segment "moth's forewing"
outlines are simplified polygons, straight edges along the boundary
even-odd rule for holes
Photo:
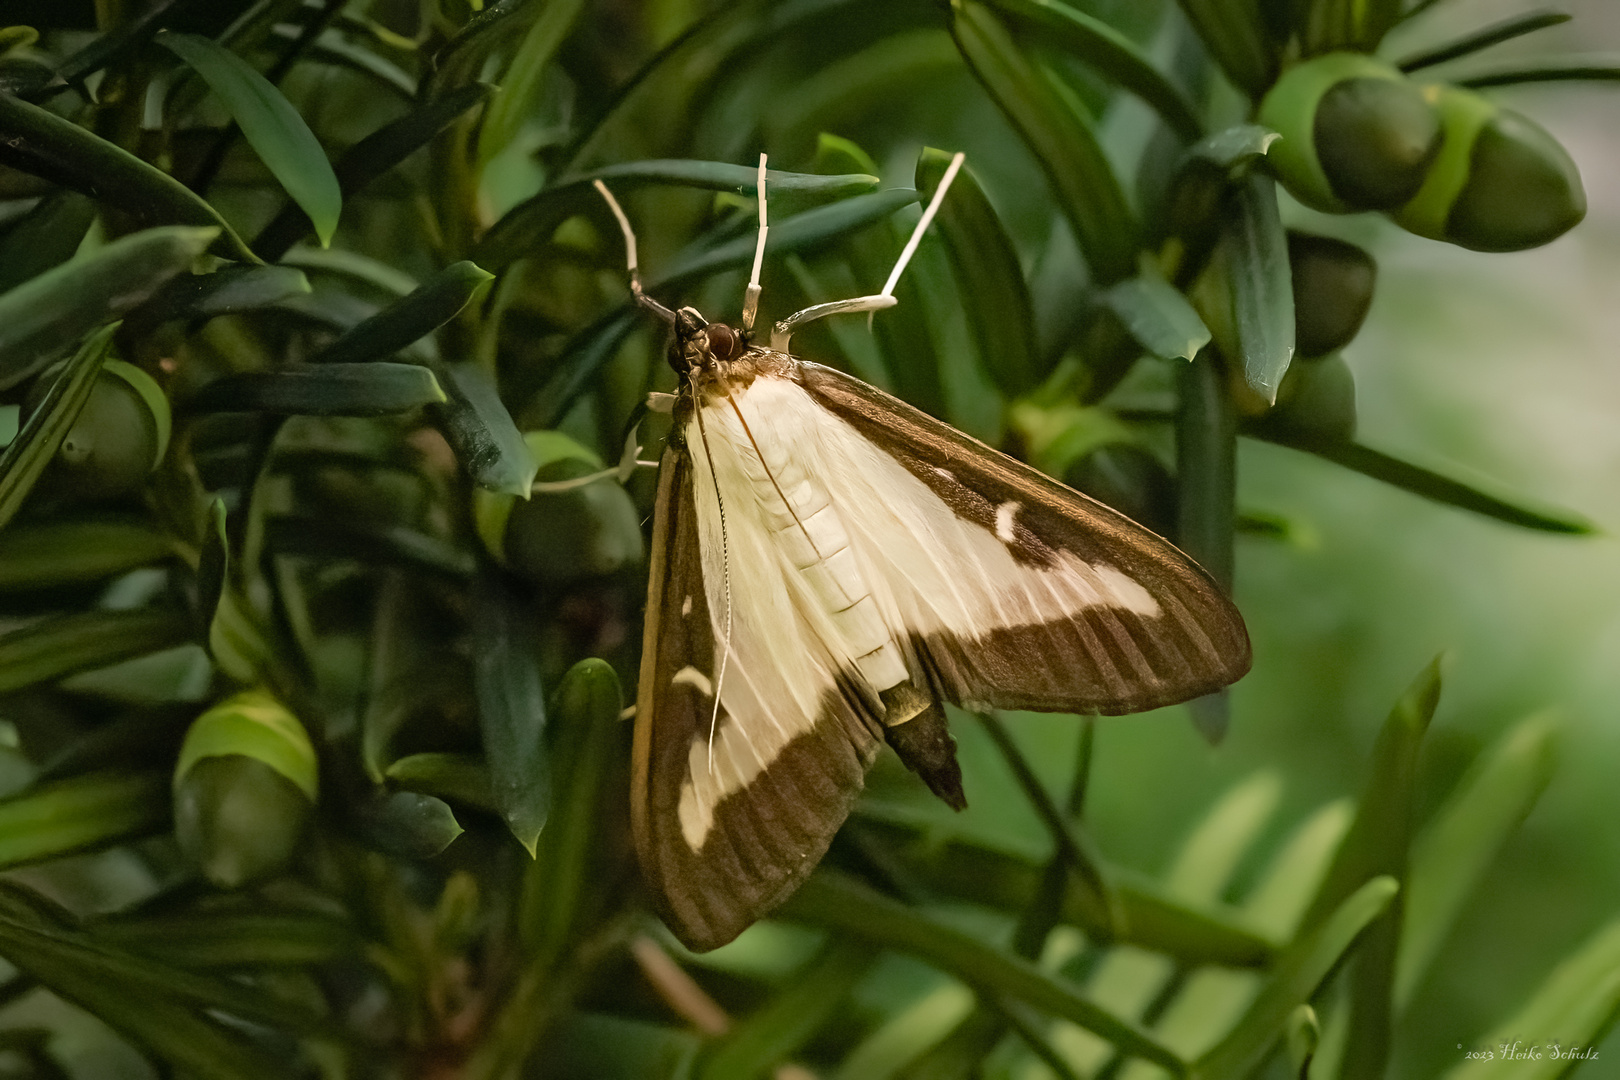
[[[839,689],[825,696],[821,715],[807,718],[784,703],[785,720],[803,727],[744,788],[721,800],[700,843],[694,844],[682,816],[682,795],[695,775],[701,782],[711,767],[705,755],[711,724],[766,723],[767,717],[734,718],[723,707],[717,717],[700,683],[717,679],[719,657],[699,546],[691,464],[685,449],[672,445],[663,456],[653,531],[652,560],[633,755],[632,825],[643,875],[668,925],[685,945],[699,951],[723,945],[786,898],[815,867],[861,791],[865,771],[880,743]],[[747,674],[731,666],[724,679],[736,680]]]
[[[833,369],[801,361],[795,376],[813,400],[898,462],[961,518],[993,534],[1006,527],[1006,550],[1033,575],[1053,569],[1057,552],[1067,552],[1090,567],[1109,568],[1143,590],[1152,604],[1098,603],[1059,619],[997,626],[989,609],[981,621],[921,634],[915,640],[947,700],[1003,708],[1119,715],[1186,701],[1234,682],[1250,669],[1252,648],[1240,614],[1218,586],[1198,565],[1168,542],[1110,508],[989,447],[880,390]]]

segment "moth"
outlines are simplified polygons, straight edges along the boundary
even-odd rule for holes
[[[1241,616],[1214,581],[1175,546],[1099,503],[848,374],[795,357],[787,349],[792,329],[828,314],[878,310],[895,303],[891,289],[962,163],[957,155],[881,293],[806,309],[776,324],[769,348],[753,339],[766,234],[765,159],[758,166],[760,233],[739,327],[708,320],[691,306],[671,310],[640,291],[633,230],[608,188],[596,182],[624,233],[633,295],[673,329],[667,358],[680,379],[659,474],[633,750],[632,828],[643,875],[669,928],[694,951],[721,946],[786,898],[815,867],[860,795],[868,766],[886,745],[945,802],[961,810],[967,801],[943,705],[1120,715],[1180,702],[1233,683],[1251,666],[1250,644]]]

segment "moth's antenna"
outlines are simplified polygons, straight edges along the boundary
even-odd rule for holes
[[[965,159],[965,154],[960,152],[952,158],[933,197],[921,216],[880,293],[872,295],[815,305],[805,309],[774,325],[771,346],[776,351],[787,352],[791,335],[799,326],[829,315],[865,311],[869,313],[869,328],[876,311],[896,305],[893,289],[903,271],[915,253],[923,235],[933,220],[949,188],[954,181]]]
[[[745,334],[752,329],[757,313],[762,287],[760,281],[768,231],[766,190],[766,155],[761,153],[758,166],[757,187],[759,229],[750,282],[747,287],[741,318],[741,328]]]
[[[958,152],[950,162],[933,197],[921,216],[879,295],[890,296],[901,274],[915,253],[924,233],[934,218],[947,192],[963,164],[965,153]]]
[[[636,238],[628,219],[618,202],[601,179],[595,179],[592,184],[606,202],[621,230],[625,245],[630,286],[638,305],[648,309],[664,321],[671,324],[675,322],[675,313],[645,294],[642,289],[639,273]]]

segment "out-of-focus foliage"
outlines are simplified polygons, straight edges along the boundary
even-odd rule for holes
[[[1351,693],[1338,669],[1301,675],[1314,647],[1274,639],[1319,597],[1239,589],[1262,665],[1250,685],[1147,721],[955,716],[972,811],[951,816],[889,759],[822,867],[776,916],[714,954],[686,955],[646,912],[629,847],[627,686],[635,682],[652,478],[636,453],[663,433],[631,428],[649,391],[670,389],[661,334],[631,304],[621,237],[592,180],[625,202],[649,293],[724,318],[738,307],[754,245],[756,156],[770,155],[765,317],[875,290],[955,150],[969,162],[883,314],[807,327],[794,350],[848,370],[1169,532],[1225,585],[1323,542],[1309,522],[1239,504],[1264,443],[1317,459],[1312,483],[1381,485],[1568,545],[1593,528],[1580,516],[1359,442],[1353,343],[1380,291],[1374,253],[1400,229],[1474,251],[1519,251],[1553,241],[1586,213],[1582,178],[1554,136],[1492,95],[1494,86],[1620,78],[1602,57],[1482,61],[1476,54],[1565,20],[1534,11],[1488,25],[1431,0],[905,0],[647,0],[105,0],[0,9],[0,804],[0,1073],[21,1077],[1000,1077],[1555,1077],[1582,1063],[1549,1052],[1595,1049],[1620,1011],[1620,948],[1610,906],[1534,960],[1545,976],[1463,994],[1433,990],[1473,917],[1539,919],[1536,885],[1491,908],[1492,868],[1559,769],[1560,721],[1540,712],[1488,738],[1466,718],[1428,734],[1442,693],[1438,660],[1401,695],[1373,743],[1314,722],[1394,692],[1427,657],[1401,656]],[[1185,717],[1264,766],[1220,789],[1236,758],[1202,750],[1201,781],[1186,784]],[[1121,840],[1123,820],[1184,837],[1162,873]],[[1255,718],[1281,715],[1288,735],[1244,745]],[[1465,1060],[1519,1039],[1537,1059]]]

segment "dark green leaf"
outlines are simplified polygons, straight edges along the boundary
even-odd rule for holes
[[[1519,1059],[1468,1060],[1444,1074],[1443,1080],[1552,1080],[1572,1075],[1584,1061],[1600,1057],[1599,1045],[1620,1014],[1620,921],[1612,921],[1591,936],[1543,981],[1526,1005],[1475,1045],[1494,1048],[1520,1041],[1529,1033],[1541,1052]],[[1556,1045],[1567,1055],[1556,1057],[1547,1051]],[[1583,1075],[1599,1075],[1587,1069]]]
[[[249,1021],[312,1035],[334,1035],[340,1030],[335,1023],[305,1008],[235,981],[168,966],[102,942],[92,934],[65,924],[50,925],[41,916],[50,910],[16,886],[9,887],[0,899],[0,949],[18,951],[59,964],[79,964],[97,970],[102,978],[132,995],[157,997],[178,1003],[229,1013]],[[27,971],[29,965],[14,960]]]
[[[89,398],[110,348],[115,327],[109,326],[89,338],[56,378],[47,394],[18,435],[0,455],[0,528],[4,527],[18,512],[41,474],[55,455]]]
[[[1367,882],[1340,904],[1323,923],[1294,941],[1279,959],[1275,968],[1241,1022],[1218,1044],[1196,1062],[1193,1075],[1210,1080],[1236,1080],[1245,1077],[1284,1033],[1289,1019],[1298,1005],[1308,1001],[1365,929],[1387,909],[1400,888],[1394,879],[1380,876]]]
[[[354,44],[337,31],[327,30],[321,33],[313,45],[308,48],[307,56],[311,61],[344,67],[371,77],[381,86],[393,90],[405,102],[414,104],[417,97],[417,81],[406,71],[369,48]]]
[[[1104,940],[1112,940],[1125,920],[1122,903],[1101,865],[1100,859],[1085,834],[1079,831],[1057,807],[999,719],[993,715],[975,713],[976,717],[989,734],[1013,773],[1021,789],[1052,837],[1056,853],[1084,886],[1092,892],[1096,906],[1104,913]]]
[[[353,364],[329,364],[272,372],[254,372],[228,376],[207,384],[186,404],[196,412],[262,412],[281,415],[343,416],[381,416],[447,400],[432,372],[419,365],[385,362]]]
[[[1120,184],[1089,123],[1058,92],[1054,84],[1022,54],[998,19],[978,0],[959,0],[953,6],[952,33],[969,66],[1045,170],[1059,206],[1073,229],[1095,281],[1106,286],[1135,272],[1138,230]]]
[[[0,954],[64,999],[76,1003],[135,1042],[189,1074],[208,1080],[278,1080],[286,1075],[285,1062],[276,1062],[244,1044],[240,1034],[198,1014],[187,1002],[184,991],[197,989],[191,976],[109,948],[84,945],[81,935],[36,917],[15,901],[19,890],[11,886],[0,922]],[[246,994],[261,1000],[261,995],[238,984],[206,979],[209,991],[223,990],[222,1000]],[[170,985],[168,976],[172,974],[180,985]],[[205,997],[204,1006],[220,1003]]]
[[[1455,84],[1475,89],[1529,83],[1575,81],[1620,82],[1620,57],[1611,54],[1600,56],[1561,56],[1507,63],[1496,67],[1457,78]]]
[[[351,807],[352,823],[361,841],[374,849],[398,858],[417,860],[429,859],[439,854],[464,831],[446,802],[431,796],[401,791],[390,794],[378,792]]]
[[[164,773],[109,772],[82,776],[38,786],[0,802],[0,867],[10,867],[54,858],[157,832],[167,825],[169,818],[168,779]]]
[[[1427,49],[1397,62],[1399,69],[1409,73],[1475,53],[1490,47],[1542,29],[1568,22],[1573,17],[1567,13],[1551,10],[1540,10],[1520,13],[1480,28],[1448,43]]]
[[[596,871],[604,857],[603,829],[615,791],[625,728],[621,720],[622,694],[616,673],[604,660],[586,659],[573,666],[558,687],[552,710],[557,717],[551,750],[553,774],[559,780],[554,789],[552,813],[535,852],[535,860],[525,879],[523,902],[525,935],[542,963],[553,963],[580,929],[583,920],[606,904],[605,875]]]
[[[1276,73],[1276,60],[1267,43],[1264,23],[1257,0],[1180,0],[1180,5],[1210,53],[1236,86],[1256,98],[1271,85]],[[1318,7],[1339,1],[1321,0]]]
[[[357,955],[363,946],[351,924],[325,914],[271,911],[199,912],[162,916],[119,917],[90,924],[87,929],[93,940],[183,968],[288,967],[327,964]]]
[[[270,81],[233,52],[202,36],[164,31],[155,40],[177,54],[201,76],[220,99],[264,164],[311,219],[323,247],[328,246],[337,226],[342,207],[342,192],[324,150],[295,108]]]
[[[1139,344],[1151,355],[1166,359],[1192,360],[1210,340],[1210,334],[1202,320],[1183,294],[1156,274],[1143,273],[1114,285],[1103,294],[1102,301],[1124,324]]]
[[[1438,704],[1441,686],[1441,657],[1434,659],[1397,703],[1381,730],[1373,751],[1372,772],[1358,802],[1357,816],[1304,920],[1305,928],[1317,927],[1346,896],[1376,876],[1385,875],[1404,887],[1408,868],[1410,840],[1414,827],[1417,759],[1424,735]],[[1385,1075],[1393,1026],[1393,996],[1396,951],[1402,931],[1404,896],[1398,897],[1367,935],[1351,973],[1349,993],[1352,1027],[1357,1036],[1347,1046],[1340,1073],[1347,1080],[1363,1080]]]
[[[386,125],[361,140],[341,155],[334,168],[343,197],[350,197],[432,141],[460,117],[486,99],[494,88],[484,84],[473,84],[449,92],[425,105],[420,109]],[[268,260],[278,260],[312,228],[310,219],[296,203],[292,201],[255,237],[254,246]]]
[[[409,295],[355,326],[311,359],[318,364],[355,364],[389,357],[422,338],[455,317],[485,288],[493,276],[468,260],[447,267]]]
[[[1336,50],[1346,50],[1369,53],[1375,51],[1382,38],[1402,17],[1403,0],[1315,0],[1308,13],[1302,37],[1305,54],[1311,56]]]
[[[606,167],[564,180],[511,209],[481,239],[473,255],[480,264],[502,270],[513,261],[531,254],[550,241],[558,226],[575,214],[606,216],[606,206],[593,187],[593,180],[602,179],[622,201],[626,192],[647,185],[673,185],[754,196],[758,169],[726,163],[691,160],[649,160]],[[871,193],[880,181],[874,176],[856,174],[828,176],[767,170],[766,187],[774,209],[780,213],[779,199],[788,206],[846,198]],[[780,243],[773,224],[770,241],[774,250]]]
[[[0,295],[0,388],[9,387],[32,375],[94,328],[114,321],[154,296],[167,281],[186,271],[217,234],[212,228],[171,227],[148,230],[116,241],[89,256],[64,263]]]
[[[477,578],[474,636],[474,680],[485,758],[489,768],[493,798],[513,834],[532,857],[552,803],[552,771],[545,734],[547,719],[539,666],[539,642],[530,602],[516,593],[507,577],[491,570]]]
[[[1191,905],[1170,896],[1157,882],[1119,867],[1107,867],[1107,874],[1114,880],[1123,913],[1115,942],[1173,955],[1187,964],[1209,963],[1233,967],[1262,967],[1272,961],[1277,945],[1242,923],[1240,915],[1219,905]],[[872,833],[906,872],[933,893],[1010,912],[1026,910],[1039,886],[1043,871],[1034,862],[963,839],[943,840],[935,834],[863,817],[859,828]],[[1106,912],[1097,904],[1095,892],[1071,881],[1062,898],[1061,920],[1096,937],[1107,932]]]
[[[176,546],[170,538],[137,520],[112,519],[60,520],[17,524],[0,532],[0,590],[44,588],[70,582],[93,581],[175,555]]]
[[[478,134],[479,165],[484,165],[508,147],[541,104],[542,79],[554,56],[585,7],[584,0],[554,0],[529,13],[530,22],[522,39],[512,53],[501,78],[501,91],[488,108]]]
[[[1174,1076],[1188,1076],[1188,1065],[1149,1033],[1091,1002],[1066,983],[1025,962],[901,903],[878,894],[853,879],[824,869],[813,876],[782,908],[780,914],[916,956],[984,992],[1010,997],[1072,1022],[1115,1044],[1121,1051],[1160,1065]]]
[[[1178,87],[1158,71],[1133,41],[1105,22],[1071,6],[1051,0],[990,0],[991,6],[1032,31],[1042,43],[1072,55],[1149,104],[1171,128],[1187,141],[1198,139],[1204,130],[1196,109]]]
[[[1517,724],[1478,759],[1413,844],[1402,932],[1397,956],[1395,1009],[1404,1010],[1464,906],[1473,898],[1498,851],[1535,804],[1555,773],[1560,724],[1551,715],[1543,714]]]
[[[47,197],[0,235],[0,295],[70,259],[78,249],[95,217],[96,209],[93,201],[75,191],[63,191]]]
[[[490,771],[482,758],[474,755],[442,753],[419,753],[400,758],[388,766],[385,775],[390,784],[400,789],[459,803],[478,809],[494,813],[500,812],[492,793]]]
[[[211,250],[224,257],[256,263],[260,261],[213,208],[176,179],[113,144],[55,114],[0,93],[0,162],[122,209],[150,227],[175,223],[219,229]]]
[[[1318,456],[1359,473],[1430,500],[1464,509],[1520,527],[1564,534],[1587,535],[1599,531],[1589,520],[1561,509],[1533,507],[1518,499],[1510,501],[1483,491],[1482,485],[1446,477],[1358,443],[1327,443],[1283,441],[1269,432],[1258,437]]]
[[[1236,412],[1221,369],[1220,357],[1210,348],[1178,370],[1177,410],[1175,417],[1177,465],[1177,543],[1227,590],[1231,590],[1235,564],[1234,544],[1236,520]],[[1213,743],[1223,738],[1229,722],[1229,697],[1225,690],[1196,700],[1189,706],[1194,726]]]
[[[92,668],[103,667],[131,657],[157,652],[190,639],[190,623],[181,613],[164,610],[137,610],[133,611],[90,611],[38,620],[0,636],[0,694]]]
[[[1041,379],[1033,333],[1034,318],[1018,255],[993,208],[971,171],[964,166],[959,172],[934,221],[949,254],[952,270],[978,345],[979,356],[1000,389],[1009,397],[1017,397],[1031,390]],[[918,161],[915,181],[922,200],[931,199],[953,155],[926,147]]]
[[[313,557],[356,559],[369,564],[390,563],[415,567],[457,578],[469,578],[475,570],[473,558],[468,552],[436,537],[404,527],[351,519],[344,520],[312,515],[279,515],[266,518],[264,541],[267,550],[279,554]]]
[[[765,1075],[771,1067],[782,1063],[827,1023],[876,959],[870,945],[858,939],[847,938],[830,943],[763,1006],[718,1039],[697,1069],[698,1080],[728,1080]]]
[[[159,324],[176,319],[200,320],[274,305],[291,297],[309,294],[312,288],[301,270],[285,266],[250,266],[246,267],[227,267],[205,275],[185,275],[172,279],[146,303],[132,311],[126,319],[123,334],[130,338],[143,337]]]
[[[500,398],[495,382],[483,369],[468,361],[454,364],[439,363],[432,366],[448,399],[431,410],[461,464],[475,483],[488,490],[527,498],[538,468],[521,433]]]
[[[1274,179],[1258,172],[1249,174],[1239,186],[1236,211],[1226,239],[1233,308],[1244,376],[1248,386],[1269,403],[1276,401],[1277,390],[1293,356],[1295,339],[1294,306],[1286,237],[1279,215]]]

